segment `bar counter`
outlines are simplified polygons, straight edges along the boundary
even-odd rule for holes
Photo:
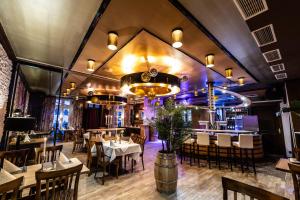
[[[193,133],[192,137],[195,139],[195,142],[192,144],[188,144],[184,143],[182,149],[184,154],[188,156],[190,155],[190,151],[195,152],[195,153],[197,157],[198,152],[196,143],[196,132],[211,132],[215,133],[210,135],[210,154],[213,158],[215,155],[216,149],[214,144],[217,139],[217,134],[222,132],[223,133],[231,133],[232,137],[231,138],[231,142],[238,141],[238,133],[246,133],[250,134],[254,132],[250,131],[234,130],[218,130],[198,129],[192,129]],[[261,135],[257,134],[253,134],[254,156],[255,159],[263,158],[264,156],[262,141],[262,139]],[[199,146],[200,155],[207,155],[207,147],[203,147]],[[221,157],[227,157],[227,150],[225,149],[220,149],[220,153]],[[239,149],[236,149],[236,155],[238,158],[240,154]],[[249,150],[248,154],[249,156],[251,152]],[[246,154],[244,150],[243,155]]]

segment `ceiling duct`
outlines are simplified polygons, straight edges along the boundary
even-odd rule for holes
[[[262,13],[268,10],[268,8],[267,4],[265,0],[234,0],[234,2],[238,9],[244,19],[245,20],[249,19]]]
[[[278,80],[285,79],[287,78],[287,74],[285,73],[278,73],[280,74],[275,74],[275,78]]]
[[[279,63],[281,64],[271,65],[270,67],[273,73],[280,72],[280,71],[284,71],[285,69],[285,67],[283,63]]]
[[[268,25],[263,27],[256,30],[252,31],[252,34],[256,42],[259,47],[265,46],[269,44],[273,43],[277,41],[274,30],[272,23]]]
[[[274,49],[276,50],[267,51],[269,52],[264,52],[263,55],[265,59],[269,64],[269,62],[273,62],[279,60],[281,60],[282,59],[279,49]]]

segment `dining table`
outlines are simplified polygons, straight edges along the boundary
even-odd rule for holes
[[[115,157],[123,157],[127,155],[130,155],[134,161],[135,160],[137,163],[139,160],[140,154],[142,151],[141,146],[138,144],[131,141],[132,140],[128,141],[120,140],[122,141],[114,140],[102,140],[103,148],[105,155],[109,157],[111,162],[117,158]],[[94,144],[91,149],[91,153],[94,154],[96,154],[97,150],[96,149],[96,145]],[[97,138],[96,137],[95,142],[100,141],[101,141],[101,138]]]
[[[38,170],[50,171],[67,169],[82,164],[82,163],[79,159],[75,158],[67,158],[62,152],[56,162],[48,162],[41,164],[37,164],[26,166],[20,171],[14,172],[13,171],[7,172],[12,169],[10,165],[8,169],[7,166],[3,166],[3,169],[1,169],[0,174],[0,184],[10,181],[23,176],[23,182],[20,188],[20,190],[21,190],[33,187],[36,185],[36,181],[35,174]],[[84,164],[81,171],[81,174],[88,174],[90,171]],[[21,169],[17,167],[14,169],[18,170]]]

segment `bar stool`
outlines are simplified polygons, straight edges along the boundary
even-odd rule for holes
[[[255,175],[256,173],[255,163],[254,154],[253,136],[252,134],[240,134],[239,137],[239,141],[237,142],[232,142],[234,150],[234,158],[236,161],[236,151],[235,149],[236,147],[240,149],[240,161],[242,172],[243,173],[244,173],[244,169],[243,164],[244,166],[243,157],[243,150],[244,150],[246,158],[246,161],[247,169],[249,169],[248,154],[248,150],[251,150],[251,153],[252,165]]]
[[[222,133],[218,133],[217,136],[217,141],[215,141],[216,151],[216,161],[218,164],[220,170],[221,168],[221,162],[220,149],[225,149],[227,150],[227,154],[228,168],[230,165],[231,171],[232,169],[232,164],[231,147],[232,149],[231,142],[231,135],[229,134]]]
[[[197,135],[197,139],[196,143],[197,147],[198,161],[198,166],[200,166],[200,147],[206,147],[207,149],[207,159],[209,167],[210,168],[211,168],[210,157],[210,142],[209,133],[202,132],[198,132],[196,133]]]
[[[192,165],[192,161],[193,157],[194,157],[194,161],[195,163],[195,158],[193,155],[194,149],[194,147],[195,139],[191,137],[189,138],[183,142],[183,148],[181,150],[181,155],[183,155],[184,157],[184,161],[185,159],[185,155],[186,149],[186,148],[184,147],[189,146],[189,151],[190,161],[190,165]],[[182,163],[182,156],[181,157],[181,165]],[[184,154],[183,152],[184,150]]]

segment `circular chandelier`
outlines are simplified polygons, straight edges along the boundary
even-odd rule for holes
[[[127,98],[120,96],[114,95],[105,94],[101,95],[96,95],[88,96],[87,99],[87,103],[93,104],[104,105],[112,106],[115,105],[126,105],[127,103]]]
[[[125,94],[129,94],[138,96],[147,97],[151,100],[152,100],[156,97],[164,96],[173,95],[180,92],[180,80],[177,76],[165,73],[158,72],[155,70],[150,70],[146,72],[141,72],[129,74],[122,77],[121,80],[121,89]]]

